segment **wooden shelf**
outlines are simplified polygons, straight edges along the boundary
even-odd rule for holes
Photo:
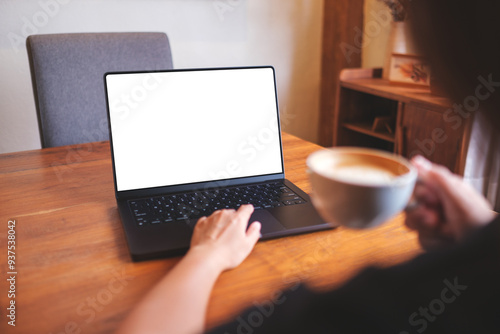
[[[343,123],[342,126],[347,129],[361,133],[387,141],[393,143],[395,142],[395,135],[387,132],[377,132],[372,130],[372,126],[371,124],[359,123]]]
[[[378,78],[358,78],[354,79],[346,79],[340,81],[340,86],[346,88],[382,97],[389,99],[396,100],[406,103],[421,103],[445,107],[451,107],[451,102],[447,98],[432,94],[428,88],[404,86],[393,84],[386,80]]]
[[[472,118],[460,119],[458,123],[453,121],[449,114],[452,101],[440,96],[432,94],[429,88],[406,85],[397,85],[381,78],[381,69],[344,69],[340,75],[339,86],[337,90],[337,101],[334,112],[333,141],[333,146],[357,146],[388,150],[409,158],[419,154],[434,162],[445,166],[455,173],[463,174]],[[385,125],[389,126],[392,131],[388,130]]]

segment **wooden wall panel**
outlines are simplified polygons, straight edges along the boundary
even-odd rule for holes
[[[364,1],[356,0],[324,0],[323,36],[322,41],[321,97],[320,105],[319,126],[319,144],[326,146],[331,146],[333,137],[333,117],[336,100],[340,71],[345,68],[360,67],[361,63],[363,20],[363,13]]]

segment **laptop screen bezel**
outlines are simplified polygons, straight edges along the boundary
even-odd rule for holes
[[[266,182],[274,180],[283,180],[285,176],[283,153],[279,107],[276,79],[275,67],[269,66],[224,67],[198,68],[177,69],[146,71],[130,71],[110,72],[104,73],[104,84],[108,122],[108,126],[111,154],[115,195],[117,199],[122,199],[135,198],[149,196],[156,196],[164,194],[172,194],[189,191],[210,190],[253,183]],[[281,172],[255,176],[231,178],[210,181],[189,183],[175,185],[161,186],[119,191],[117,181],[115,159],[113,144],[113,134],[111,128],[110,103],[108,95],[107,82],[107,77],[111,75],[132,74],[139,74],[198,71],[240,70],[250,70],[253,69],[271,69],[273,74],[275,98],[278,133],[281,163]]]

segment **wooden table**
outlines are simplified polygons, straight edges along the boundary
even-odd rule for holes
[[[175,258],[136,263],[130,260],[114,197],[109,142],[98,142],[77,146],[71,146],[6,154],[0,155],[0,248],[2,253],[0,289],[1,303],[0,333],[111,333],[140,298],[180,260]],[[351,231],[344,228],[260,242],[246,261],[238,268],[223,274],[217,282],[210,301],[207,320],[209,327],[220,323],[254,303],[271,299],[277,293],[300,280],[315,289],[330,289],[338,286],[368,265],[388,266],[410,259],[421,251],[415,235],[404,227],[401,215],[379,228],[366,231]],[[308,193],[310,188],[305,171],[305,158],[320,147],[284,133],[283,138],[286,176]],[[9,276],[6,257],[9,220],[15,220],[15,278],[16,328],[9,326],[5,314],[9,287],[6,280]]]

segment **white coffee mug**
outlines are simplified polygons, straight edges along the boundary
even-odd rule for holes
[[[372,149],[347,147],[336,147],[315,152],[308,157],[307,164],[312,190],[311,196],[313,204],[324,220],[335,226],[340,225],[355,229],[375,227],[388,220],[403,210],[411,198],[417,177],[416,168],[407,160],[400,156],[386,152]]]

